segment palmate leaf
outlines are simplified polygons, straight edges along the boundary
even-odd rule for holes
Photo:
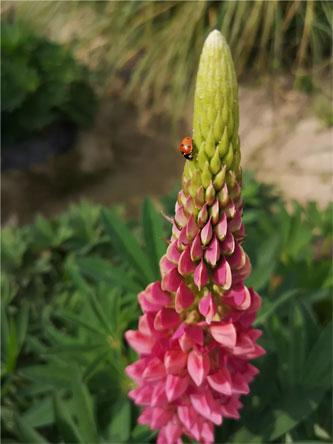
[[[138,279],[144,286],[154,279],[154,274],[147,256],[142,248],[132,233],[116,213],[115,211],[102,209],[101,218],[106,230],[110,237],[110,241],[116,249],[117,253],[127,262],[128,262],[133,266],[137,273]]]
[[[129,400],[125,398],[126,399],[119,399],[114,405],[112,411],[112,418],[110,423],[107,429],[107,441],[109,442],[126,443],[130,437],[131,423],[131,406]]]
[[[315,387],[328,389],[332,384],[332,322],[330,322],[322,331],[319,337],[313,346],[304,365],[303,372],[303,382],[306,387],[311,388],[315,388]]]
[[[32,427],[41,427],[52,424],[54,421],[54,413],[53,409],[52,400],[50,396],[43,399],[36,399],[29,409],[25,411],[21,418]]]
[[[270,408],[259,414],[253,414],[251,422],[247,420],[247,425],[239,429],[232,437],[232,442],[237,443],[259,443],[257,444],[272,442],[280,438],[295,427],[315,411],[323,398],[325,390],[307,390],[301,387],[296,387],[291,390],[283,394],[280,399],[270,404]]]
[[[99,439],[93,409],[93,401],[87,387],[77,372],[77,374],[73,376],[72,380],[71,387],[73,391],[73,400],[74,404],[75,412],[78,422],[78,428],[82,436],[85,443],[98,443]]]
[[[277,298],[276,301],[272,302],[268,299],[264,299],[263,306],[260,311],[254,324],[256,326],[263,324],[268,321],[270,317],[274,315],[276,311],[277,311],[285,304],[290,301],[291,298],[295,298],[299,290],[295,289],[287,291]]]
[[[85,276],[90,278],[96,282],[101,281],[108,283],[113,286],[118,286],[127,290],[135,292],[139,292],[141,288],[139,284],[132,279],[124,270],[101,258],[97,256],[91,256],[89,257],[80,257],[76,258],[76,263],[80,272]]]
[[[83,328],[89,332],[102,337],[104,338],[106,336],[107,332],[104,331],[100,328],[98,328],[94,325],[92,325],[82,319],[77,315],[73,315],[70,313],[66,312],[63,310],[59,310],[55,315],[59,318],[64,319]]]
[[[289,326],[290,337],[289,345],[288,374],[288,383],[292,386],[296,385],[301,377],[305,367],[305,359],[307,344],[305,321],[303,314],[299,305],[297,304],[290,305]]]
[[[268,238],[265,242],[262,242],[258,251],[255,265],[253,266],[253,270],[251,275],[247,280],[247,285],[255,288],[257,292],[262,289],[268,282],[276,266],[277,266],[279,250],[281,240],[279,235],[273,235]]]
[[[53,401],[55,420],[59,434],[63,439],[65,443],[83,443],[85,442],[81,436],[79,431],[76,425],[70,415],[67,409],[65,404],[57,393],[54,393],[53,397]]]
[[[159,262],[166,249],[165,237],[165,233],[162,219],[161,215],[156,211],[152,202],[150,199],[145,199],[142,210],[142,222],[144,233],[145,243],[148,256],[153,270],[155,275],[155,279],[159,279]]]
[[[15,420],[15,432],[22,442],[32,444],[30,443],[39,444],[46,444],[49,442],[39,433],[27,422],[22,418],[16,415]]]

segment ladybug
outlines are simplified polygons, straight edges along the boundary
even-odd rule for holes
[[[192,138],[188,136],[184,138],[183,138],[179,146],[179,149],[180,151],[187,160],[192,160],[193,158],[193,145]]]

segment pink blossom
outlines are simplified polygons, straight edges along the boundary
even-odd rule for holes
[[[126,332],[126,338],[129,344],[139,355],[139,360],[127,367],[127,374],[135,383],[137,387],[128,394],[143,409],[138,422],[160,432],[156,443],[179,444],[183,435],[205,444],[214,442],[214,426],[222,424],[224,418],[238,419],[242,405],[240,397],[249,393],[249,385],[258,372],[248,361],[262,355],[264,351],[256,342],[261,333],[251,327],[260,304],[260,298],[255,292],[244,285],[244,278],[250,273],[250,262],[235,233],[241,226],[241,209],[234,203],[228,205],[227,210],[215,199],[211,206],[207,205],[194,215],[178,203],[172,238],[166,253],[160,263],[162,280],[149,285],[137,298],[144,313],[140,318],[138,330]],[[212,206],[219,215],[213,229],[213,220],[205,215]]]

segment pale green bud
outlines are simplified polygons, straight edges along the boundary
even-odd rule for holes
[[[240,158],[238,132],[238,92],[236,76],[230,50],[224,38],[220,32],[216,30],[210,33],[205,42],[200,59],[195,91],[193,125],[194,159],[186,162],[192,165],[185,168],[184,175],[193,182],[194,169],[200,172],[199,180],[196,175],[195,186],[192,182],[190,187],[192,196],[196,195],[195,187],[207,189],[209,187],[214,189],[214,193],[222,190],[228,172],[232,171],[237,178],[240,176]],[[208,191],[209,197],[212,192]],[[224,195],[222,200],[226,199]]]

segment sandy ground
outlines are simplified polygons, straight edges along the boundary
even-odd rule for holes
[[[138,112],[133,106],[114,99],[102,105],[93,128],[81,134],[75,151],[53,160],[46,166],[36,168],[28,172],[10,171],[2,174],[2,223],[26,223],[32,221],[37,213],[51,216],[63,211],[68,205],[84,198],[107,205],[122,204],[131,212],[135,212],[146,195],[158,197],[171,191],[180,179],[184,161],[177,151],[178,138],[189,133],[190,124],[184,123],[178,135],[170,135],[169,121],[156,118],[143,128],[140,122]],[[325,127],[313,113],[310,98],[293,90],[283,82],[277,86],[274,79],[274,87],[268,82],[262,87],[241,86],[240,91],[240,129],[243,169],[252,169],[259,179],[276,185],[287,199],[295,199],[304,202],[315,199],[322,207],[332,200],[333,142],[333,129]]]

